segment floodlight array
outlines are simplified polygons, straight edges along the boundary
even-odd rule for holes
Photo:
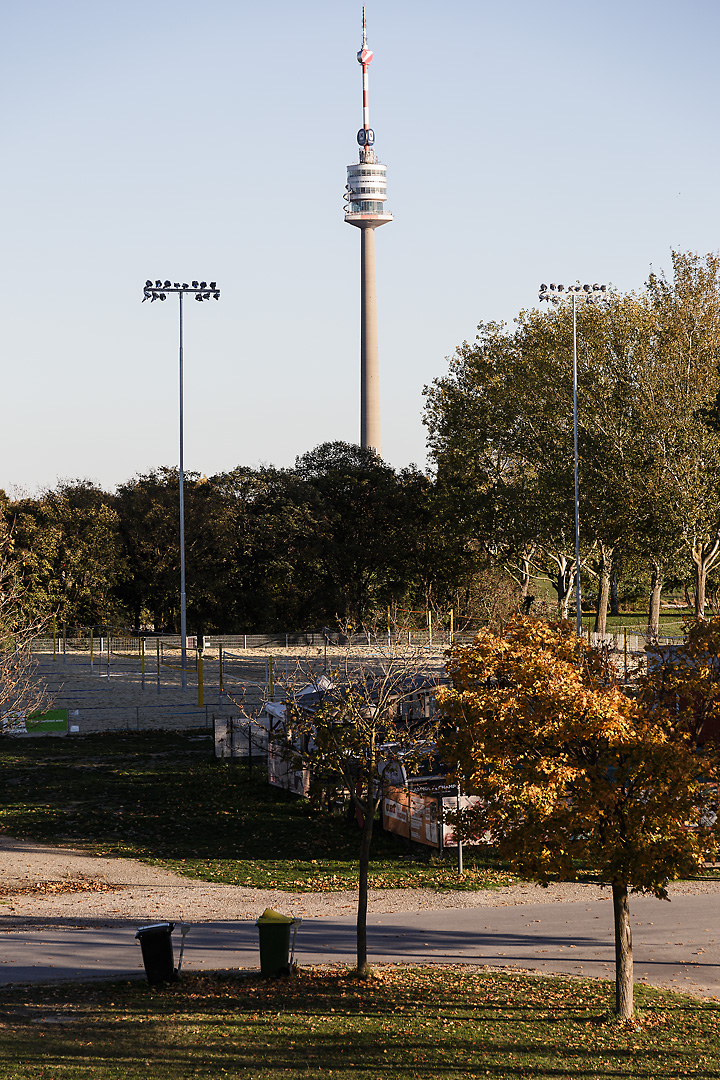
[[[608,299],[606,284],[582,285],[578,284],[566,286],[553,283],[549,285],[541,284],[539,291],[539,299],[557,304],[566,299],[570,298],[575,300],[582,299],[589,303],[595,303]]]
[[[201,302],[212,298],[219,301],[220,292],[215,281],[211,282],[193,280],[192,284],[184,283],[147,279],[143,291],[143,302],[149,299],[152,303],[156,300],[164,301],[169,293],[194,294],[196,300]]]

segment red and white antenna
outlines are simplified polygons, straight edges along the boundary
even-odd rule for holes
[[[363,5],[363,42],[361,51],[358,52],[357,57],[358,62],[362,65],[363,79],[363,129],[367,132],[369,129],[369,109],[368,86],[368,67],[373,58],[373,52],[367,48],[366,18],[365,9]]]

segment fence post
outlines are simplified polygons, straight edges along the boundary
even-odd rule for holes
[[[141,640],[141,661],[142,683],[142,687],[144,690],[145,676],[145,640],[144,636]]]
[[[57,645],[57,629],[56,620],[53,616],[53,661],[57,660],[56,659]]]
[[[224,691],[223,682],[223,654],[222,643],[219,646],[219,693],[221,697]]]
[[[90,667],[91,673],[93,672],[94,652],[94,636],[93,638],[94,631],[94,627],[90,626]]]
[[[197,651],[196,661],[198,681],[198,707],[202,707],[204,703],[203,696],[203,654],[201,650]]]
[[[62,647],[63,655],[63,662],[66,662],[67,657],[66,656],[67,632],[67,628],[65,622],[63,625]]]

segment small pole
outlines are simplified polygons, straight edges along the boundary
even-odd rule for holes
[[[66,653],[67,637],[67,628],[65,623],[63,623],[62,641],[63,663],[67,661]]]
[[[197,650],[197,661],[196,659],[198,682],[198,707],[202,707],[204,703],[203,696],[203,654],[201,650]]]
[[[628,661],[627,638],[627,629],[628,628],[624,627],[624,675],[626,682],[628,677]]]
[[[145,640],[143,637],[141,640],[141,660],[142,682],[142,687],[144,690],[145,680]]]
[[[269,678],[270,700],[274,700],[274,659],[272,655],[269,658]]]
[[[449,643],[451,647],[453,643],[454,633],[454,609],[450,608],[450,641]]]
[[[252,747],[251,724],[250,720],[248,719],[247,731],[248,733],[248,775],[251,776],[252,774]]]
[[[222,695],[224,691],[223,682],[223,656],[222,643],[219,646],[219,694]]]
[[[457,859],[458,875],[463,876],[463,845],[458,834],[457,841],[458,854]],[[459,779],[457,785],[457,811],[459,815],[460,809],[461,789]]]
[[[158,696],[161,692],[160,683],[160,640],[158,637],[156,640],[157,666],[157,690]]]
[[[90,626],[90,667],[91,673],[93,672],[94,660],[94,627]]]
[[[107,640],[107,673],[109,678],[110,661],[111,653],[111,633],[109,628]]]
[[[56,620],[53,616],[53,661],[57,660],[56,659],[57,647],[57,629]]]

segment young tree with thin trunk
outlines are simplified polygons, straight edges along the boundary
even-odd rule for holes
[[[435,717],[427,699],[439,684],[441,673],[430,674],[416,651],[383,649],[383,655],[365,660],[350,656],[324,679],[305,671],[302,663],[286,687],[285,718],[271,735],[275,747],[281,747],[291,768],[309,770],[315,787],[344,791],[360,822],[358,905],[357,912],[357,974],[364,977],[368,974],[367,915],[370,857],[376,815],[387,786],[385,773],[401,762],[409,773],[434,751]]]
[[[621,1018],[633,1013],[633,972],[629,893],[647,893],[666,899],[669,881],[699,870],[709,839],[709,828],[703,827],[703,805],[708,796],[708,781],[717,775],[717,755],[708,749],[701,753],[692,734],[651,691],[639,702],[624,696],[599,659],[567,623],[551,624],[518,617],[509,624],[504,634],[480,633],[473,645],[452,650],[448,669],[454,687],[439,694],[441,717],[439,748],[444,760],[458,762],[464,790],[481,796],[480,804],[461,815],[460,826],[466,835],[481,836],[488,830],[499,853],[522,876],[546,886],[552,879],[575,880],[583,871],[612,886],[616,955],[616,1011]]]
[[[22,560],[17,557],[12,525],[3,511],[4,493],[0,491],[0,729],[12,730],[16,722],[50,704],[50,696],[41,682],[37,678],[37,666],[32,654],[32,641],[45,629],[46,620],[27,615],[27,589],[22,576]]]

